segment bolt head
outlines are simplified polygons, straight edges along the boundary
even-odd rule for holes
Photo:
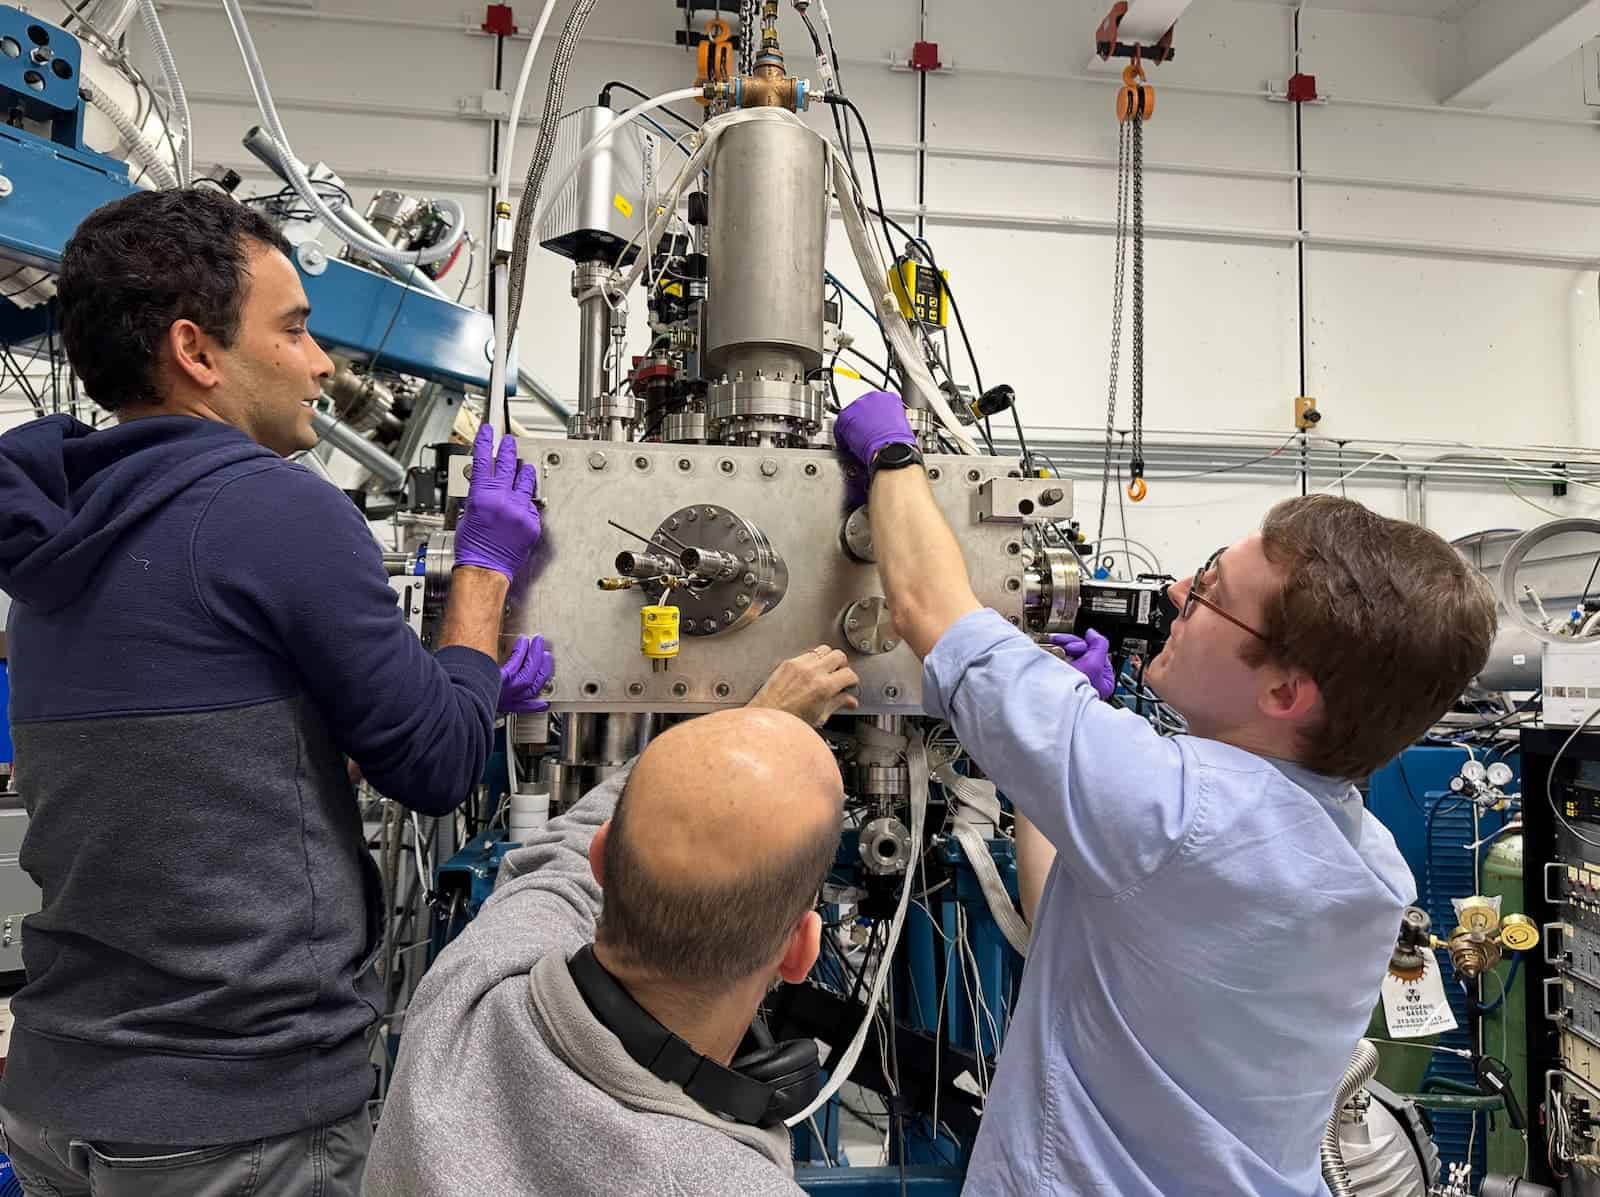
[[[762,476],[770,478],[776,475],[778,471],[778,466],[777,462],[771,459],[764,459],[761,464],[760,469]]]
[[[737,596],[735,601],[737,606],[741,608],[747,607],[750,603],[750,599],[748,595],[742,593]]]
[[[744,585],[751,586],[755,584],[757,580],[756,574],[752,572],[748,572],[743,575],[742,581]]]
[[[891,639],[883,641],[883,647],[884,651],[892,651],[898,647],[898,641]]]
[[[734,618],[734,613],[730,610],[725,609],[721,614],[722,621],[725,623],[731,623]]]
[[[588,463],[591,469],[598,471],[605,469],[607,462],[606,455],[596,450],[588,456]]]

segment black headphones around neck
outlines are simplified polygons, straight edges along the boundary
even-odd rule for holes
[[[701,1054],[655,1019],[596,958],[592,943],[579,950],[567,963],[574,983],[594,1016],[616,1036],[632,1059],[660,1079],[681,1087],[686,1095],[713,1112],[738,1123],[763,1127],[775,1126],[805,1109],[822,1088],[821,1066],[814,1040],[791,1040],[755,1049],[725,1066]]]

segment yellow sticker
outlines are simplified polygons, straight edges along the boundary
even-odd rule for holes
[[[633,206],[631,202],[624,197],[621,193],[617,193],[614,198],[613,205],[626,218],[631,218],[633,214]]]

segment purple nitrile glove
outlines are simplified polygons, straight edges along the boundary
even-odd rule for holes
[[[469,493],[455,532],[455,564],[492,569],[511,579],[524,564],[541,537],[541,519],[533,503],[537,473],[531,464],[518,464],[515,438],[507,433],[501,440],[497,457],[494,453],[494,431],[487,421],[480,427],[474,446]]]
[[[1068,634],[1051,634],[1049,640],[1065,652],[1067,663],[1087,677],[1100,699],[1109,699],[1115,690],[1115,677],[1109,657],[1110,645],[1106,637],[1092,629],[1087,629],[1087,639]]]
[[[835,421],[834,436],[836,445],[856,461],[864,469],[849,485],[851,503],[858,506],[866,500],[872,460],[880,450],[891,444],[902,443],[915,447],[919,442],[910,427],[901,398],[893,392],[873,390],[843,408]]]
[[[538,698],[553,674],[554,665],[553,657],[542,636],[529,637],[521,636],[517,640],[510,657],[500,669],[502,683],[497,709],[500,714],[530,714],[548,710],[549,703]]]

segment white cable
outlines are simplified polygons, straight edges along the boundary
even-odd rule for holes
[[[419,889],[419,897],[425,899],[430,889],[426,875],[431,872],[431,860],[425,871],[423,859],[423,839],[418,814],[414,809],[409,812],[414,838],[414,853],[418,877]]]
[[[497,194],[501,200],[509,203],[510,184],[517,130],[533,66],[546,29],[556,4],[556,0],[546,0],[535,26],[520,70],[503,136],[497,187]]]
[[[465,212],[458,202],[447,199],[435,199],[435,206],[449,215],[449,227],[443,238],[435,245],[415,252],[400,252],[387,242],[375,240],[346,222],[342,198],[338,208],[330,206],[312,185],[293,150],[272,98],[269,85],[239,0],[223,0],[224,7],[246,68],[247,75],[268,137],[274,144],[291,185],[304,202],[319,216],[332,232],[365,256],[397,268],[430,264],[444,260],[453,252],[466,233]]]
[[[1028,954],[1030,931],[1027,923],[1016,909],[1000,877],[987,841],[973,824],[958,816],[954,824],[953,837],[961,847],[975,875],[994,921],[1012,947],[1025,959]]]
[[[1562,757],[1572,743],[1600,714],[1600,706],[1597,706],[1586,715],[1582,721],[1571,733],[1552,757],[1546,777],[1546,793],[1547,801],[1559,824],[1584,843],[1594,847],[1600,847],[1600,843],[1586,837],[1563,816],[1553,794],[1552,783],[1556,773],[1556,768]]]
[[[175,59],[159,19],[154,0],[139,0],[139,7],[146,31],[153,45],[178,121],[181,139],[175,166],[179,184],[187,187],[192,177],[192,150],[191,121],[186,94],[177,68]]]
[[[792,1127],[810,1117],[835,1096],[848,1080],[860,1056],[873,1023],[871,1016],[862,1019],[853,1039],[838,1059],[829,1061],[830,1080],[805,1109],[785,1120],[785,1125]],[[929,778],[925,746],[919,737],[909,737],[906,751],[912,819],[910,830],[910,841],[920,853],[929,794]],[[907,867],[902,891],[866,1002],[866,1010],[875,1010],[881,1001],[894,955],[901,937],[917,871],[915,867]]]

